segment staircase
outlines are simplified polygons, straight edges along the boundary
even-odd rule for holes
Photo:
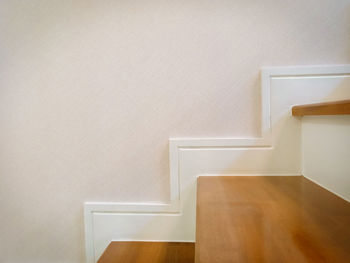
[[[302,176],[200,176],[197,181],[197,207],[196,230],[196,243],[182,242],[111,242],[99,260],[98,263],[138,262],[171,263],[186,263],[264,262],[350,262],[350,203],[315,183]],[[331,115],[350,114],[350,100],[325,103],[295,106],[292,110],[293,116],[318,115]]]

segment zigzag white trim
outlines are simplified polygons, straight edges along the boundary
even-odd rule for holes
[[[86,253],[87,262],[91,263],[95,261],[93,235],[94,231],[93,218],[93,213],[116,213],[155,214],[159,213],[166,214],[181,213],[180,203],[181,204],[180,198],[179,151],[181,149],[234,148],[272,147],[272,136],[270,110],[270,92],[271,78],[308,77],[315,77],[337,75],[350,74],[350,65],[340,65],[338,66],[317,66],[287,67],[263,68],[261,72],[261,127],[262,132],[261,137],[257,138],[169,138],[169,145],[170,181],[170,203],[130,203],[108,202],[85,202],[84,207],[85,231]]]

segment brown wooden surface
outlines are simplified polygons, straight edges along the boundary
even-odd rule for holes
[[[180,242],[111,242],[97,263],[194,263],[194,243]]]
[[[301,176],[263,176],[255,177],[228,176],[224,177],[199,177],[197,188],[197,220],[195,258],[195,263],[258,262],[294,263],[311,262],[328,262],[332,263],[343,262],[350,262],[350,203],[338,197]]]
[[[292,108],[292,112],[293,116],[315,115],[339,115],[350,114],[350,100],[345,100],[341,101],[327,102],[323,103],[311,104],[295,106]]]

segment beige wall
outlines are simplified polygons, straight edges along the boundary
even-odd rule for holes
[[[350,201],[350,166],[349,162],[350,150],[350,115],[343,116],[306,116],[302,118],[302,141],[303,163],[303,175],[340,196],[344,199]],[[347,87],[350,91],[350,86]],[[349,96],[345,98],[350,98]]]
[[[350,0],[238,1],[153,1],[24,1],[3,0],[0,4],[0,199],[0,262],[84,262],[83,201],[166,201],[168,197],[168,137],[253,137],[259,135],[260,120],[259,71],[262,66],[321,64],[341,64],[350,62]]]

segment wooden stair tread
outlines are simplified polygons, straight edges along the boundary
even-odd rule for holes
[[[194,263],[194,243],[184,242],[121,242],[111,242],[102,255],[98,261],[98,263]]]
[[[350,114],[350,100],[344,100],[340,101],[337,101],[327,102],[312,104],[300,105],[292,107],[292,115],[295,116],[316,115],[341,115]]]
[[[350,203],[340,198],[301,176],[216,176],[214,177],[199,177],[197,188],[197,216],[195,263],[256,262],[350,262]]]

